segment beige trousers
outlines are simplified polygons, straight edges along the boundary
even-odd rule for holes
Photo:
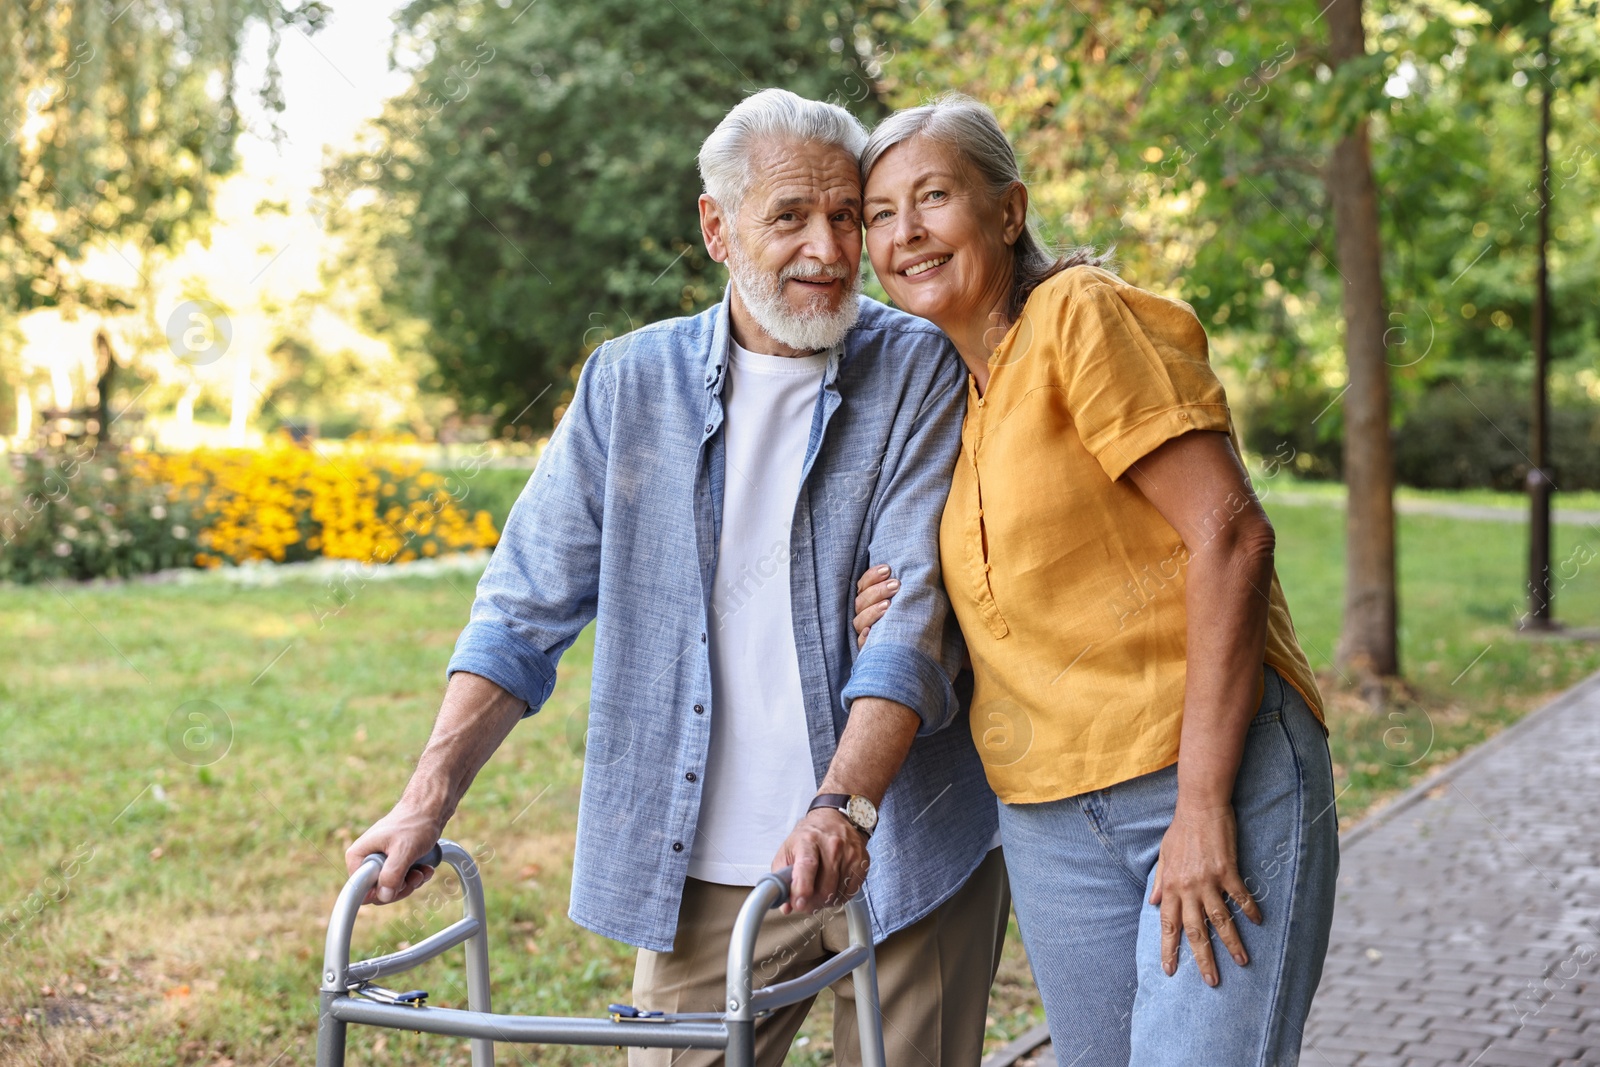
[[[889,1067],[977,1067],[981,1059],[989,992],[998,967],[1010,909],[1009,889],[1001,849],[993,849],[960,890],[927,917],[895,933],[875,948],[886,1057]],[[669,1012],[716,1012],[724,1009],[727,947],[735,919],[749,889],[687,880],[673,953],[639,950],[633,989],[635,1006]],[[844,909],[828,909],[813,915],[769,913],[762,926],[755,954],[754,983],[757,989],[804,973],[849,945]],[[811,1005],[806,999],[755,1023],[756,1067],[780,1066]],[[849,975],[834,984],[834,1061],[837,1067],[858,1067],[861,1062],[853,977]],[[712,1067],[723,1063],[723,1053],[715,1050],[630,1049],[629,1067]]]

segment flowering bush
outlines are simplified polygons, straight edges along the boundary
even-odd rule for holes
[[[0,578],[13,581],[129,575],[192,564],[198,525],[189,507],[171,502],[161,487],[126,476],[114,456],[99,456],[88,444],[61,452],[12,457],[12,483],[0,486]]]
[[[74,451],[14,458],[14,484],[0,488],[0,578],[23,581],[54,577],[123,576],[177,566],[209,567],[253,561],[287,562],[327,557],[383,564],[494,546],[499,536],[488,511],[467,512],[462,506],[463,489],[444,475],[424,470],[419,462],[372,449],[330,458],[285,442],[261,450],[223,449],[177,454],[135,453],[98,457],[87,444]]]

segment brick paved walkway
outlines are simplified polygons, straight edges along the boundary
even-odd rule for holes
[[[1349,833],[1343,844],[1340,890],[1329,958],[1302,1049],[1301,1067],[1550,1067],[1600,1064],[1600,681],[1599,674],[1472,753]],[[1038,1067],[1057,1067],[1047,1045],[1034,1061]]]

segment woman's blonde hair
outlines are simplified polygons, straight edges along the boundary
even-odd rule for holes
[[[990,109],[971,97],[952,92],[940,95],[927,104],[898,111],[880,123],[870,135],[859,159],[863,186],[875,166],[889,149],[919,134],[954,151],[982,180],[990,197],[998,201],[1022,178],[1015,152]],[[1014,319],[1037,286],[1061,270],[1084,264],[1110,268],[1110,250],[1102,254],[1089,247],[1077,247],[1059,255],[1041,240],[1031,223],[1026,223],[1014,246],[1013,282],[1008,316]]]

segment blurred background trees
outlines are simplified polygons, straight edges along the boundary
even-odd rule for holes
[[[869,124],[882,113],[871,54],[857,49],[865,30],[850,3],[752,0],[701,5],[659,0],[602,0],[581,4],[454,4],[417,0],[399,13],[401,48],[420,57],[410,89],[385,107],[378,150],[349,156],[328,170],[325,193],[339,232],[349,236],[347,269],[371,273],[368,321],[379,332],[410,331],[400,343],[423,345],[437,367],[431,384],[452,394],[468,411],[493,413],[525,433],[544,432],[587,353],[607,339],[661,318],[697,312],[720,297],[724,270],[703,254],[694,204],[701,188],[695,162],[701,140],[742,96],[773,83],[816,98],[844,97]]]
[[[696,312],[719,298],[723,273],[699,247],[695,153],[706,132],[744,94],[771,83],[848,106],[867,122],[944,90],[966,91],[993,107],[1024,158],[1036,220],[1061,244],[1112,245],[1129,280],[1189,300],[1206,326],[1250,447],[1275,473],[1350,482],[1345,661],[1394,671],[1392,485],[1519,488],[1527,476],[1541,88],[1551,87],[1551,470],[1560,489],[1600,488],[1600,90],[1600,6],[1593,0],[1299,0],[1125,4],[1044,0],[658,0],[398,2],[387,47],[394,87],[367,130],[329,155],[305,204],[263,200],[255,209],[261,234],[313,220],[317,229],[259,243],[261,273],[288,250],[322,264],[316,285],[238,307],[202,277],[183,281],[182,299],[234,317],[253,347],[212,378],[183,367],[151,267],[208,236],[221,178],[236,169],[244,93],[269,117],[282,103],[279,39],[323,37],[332,6],[316,1],[132,0],[118,9],[28,0],[0,12],[11,45],[0,54],[0,90],[9,95],[0,184],[9,209],[0,228],[0,410],[15,433],[44,373],[18,363],[18,324],[43,308],[123,319],[82,336],[78,433],[101,430],[113,396],[190,421],[231,418],[230,440],[277,428],[320,435],[401,427],[428,439],[501,433],[534,440],[549,429],[586,358],[602,341],[663,317]],[[107,285],[85,266],[96,256],[125,264],[127,284]],[[264,35],[266,61],[241,80],[250,35]],[[311,60],[339,73],[357,58],[332,46]]]
[[[135,0],[117,5],[56,0],[16,0],[0,7],[0,202],[0,338],[0,428],[14,433],[18,396],[28,397],[19,358],[18,318],[40,308],[58,308],[70,314],[140,310],[154,314],[148,278],[155,258],[207,233],[216,181],[236,167],[240,54],[247,34],[258,27],[269,35],[267,76],[254,90],[269,111],[281,105],[280,72],[271,58],[284,31],[317,32],[327,12],[320,0]],[[103,410],[120,364],[129,359],[103,330],[94,335],[100,367],[87,397],[93,434],[105,432]],[[140,282],[124,287],[106,284],[82,268],[96,246],[116,247]],[[121,386],[136,393],[145,382],[136,373],[122,376]],[[160,335],[152,317],[147,333]]]

